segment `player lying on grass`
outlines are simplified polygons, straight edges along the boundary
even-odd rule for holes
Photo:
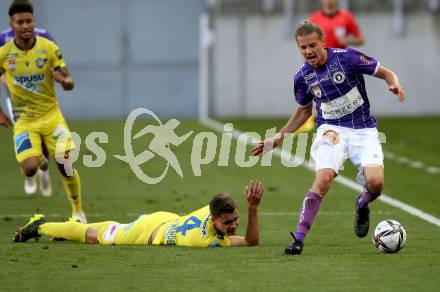
[[[236,232],[239,224],[239,213],[236,204],[231,197],[221,193],[214,196],[208,205],[185,216],[180,216],[167,212],[157,212],[141,216],[133,222],[128,224],[122,224],[113,221],[109,221],[87,224],[80,223],[75,220],[61,223],[46,222],[44,215],[40,214],[36,215],[30,219],[29,223],[17,230],[14,237],[14,242],[25,242],[32,238],[38,238],[44,235],[50,237],[89,243],[124,245],[170,245],[200,247],[233,246],[249,246],[258,245],[259,241],[258,207],[265,189],[259,181],[255,183],[251,182],[246,186],[244,194],[248,204],[248,223],[245,237],[237,236]]]

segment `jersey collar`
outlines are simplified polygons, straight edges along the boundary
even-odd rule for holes
[[[325,63],[320,66],[316,68],[311,66],[312,65],[309,65],[307,61],[304,62],[304,66],[305,64],[306,68],[309,68],[313,70],[323,68],[328,62],[333,55],[333,52],[331,48],[325,48],[325,49],[327,52],[327,59]]]
[[[15,37],[13,41],[14,43],[14,44],[19,50],[23,51],[23,48],[17,43]],[[31,50],[35,47],[37,40],[37,36],[34,36],[34,41],[29,49],[30,50]]]

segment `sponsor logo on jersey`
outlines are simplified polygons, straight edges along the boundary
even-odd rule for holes
[[[317,75],[313,72],[311,73],[310,73],[304,76],[304,79],[307,81],[311,79]]]
[[[326,75],[319,80],[320,82],[324,82],[330,79],[330,76],[328,75]]]
[[[30,75],[27,75],[17,76],[14,78],[16,83],[26,88],[26,89],[30,89],[34,90],[36,86],[37,85],[43,83],[45,79],[45,74],[34,74]]]
[[[338,71],[333,74],[333,80],[336,84],[340,84],[344,82],[345,80],[345,76],[343,72],[339,71]]]
[[[38,54],[47,55],[47,51],[45,50],[40,49],[38,50],[37,51]]]
[[[313,93],[317,98],[321,98],[322,97],[322,93],[321,89],[319,85],[316,85],[311,88]]]
[[[177,219],[169,225],[166,231],[164,236],[165,238],[165,245],[175,245],[176,243],[175,239],[177,226],[179,219]]]
[[[360,60],[365,64],[367,65],[371,65],[372,63],[372,61],[368,59],[365,55],[361,54],[360,56]]]
[[[41,69],[47,64],[48,60],[47,58],[39,58],[36,60],[36,64],[39,69]]]
[[[328,67],[330,71],[335,71],[339,69],[339,67],[337,63],[335,62],[333,62],[329,64]]]
[[[16,53],[12,53],[8,54],[4,57],[7,59],[12,59],[17,58],[20,56]]]
[[[322,102],[320,106],[322,117],[327,120],[339,119],[346,115],[353,113],[353,112],[364,104],[364,101],[357,87],[353,87],[347,94],[336,98],[330,101],[326,102]]]
[[[202,225],[201,232],[202,237],[207,236],[207,227],[208,223],[211,218],[211,214],[208,214],[203,221]]]

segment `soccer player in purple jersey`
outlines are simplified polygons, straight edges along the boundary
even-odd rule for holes
[[[404,90],[394,72],[380,65],[378,61],[353,49],[340,49],[324,48],[323,33],[319,27],[307,21],[298,25],[295,35],[298,47],[306,61],[296,74],[294,80],[294,92],[298,108],[281,130],[273,138],[264,140],[252,149],[252,155],[261,155],[279,145],[285,136],[296,131],[310,116],[312,112],[312,101],[316,102],[317,118],[317,134],[311,148],[311,154],[316,164],[316,174],[314,182],[304,199],[298,225],[292,241],[285,249],[287,255],[301,254],[304,244],[304,240],[318,213],[322,199],[329,190],[332,182],[348,157],[359,169],[358,179],[364,181],[364,192],[357,197],[355,204],[356,215],[354,225],[355,232],[358,237],[364,237],[368,234],[369,224],[369,212],[368,204],[380,196],[384,183],[383,154],[376,127],[376,120],[371,115],[363,74],[371,75],[384,80],[387,84],[391,92],[395,94],[401,103],[405,98]]]
[[[40,190],[43,196],[47,197],[51,196],[52,192],[52,186],[48,166],[49,153],[44,143],[42,143],[43,152],[44,158],[41,162],[40,169],[37,173],[39,180],[39,184]],[[36,176],[30,177],[25,176],[24,187],[25,193],[30,195],[35,193],[37,189],[37,185]],[[12,107],[4,75],[1,75],[0,80],[2,86],[1,90],[3,90],[6,97],[6,103],[9,115],[12,121],[13,120]],[[13,28],[9,28],[4,30],[0,33],[0,48],[4,45],[9,41],[15,38],[15,34]],[[55,42],[55,41],[51,34],[45,29],[36,27],[34,30],[34,36],[40,36]],[[14,0],[12,4],[16,2],[29,2],[26,0]]]

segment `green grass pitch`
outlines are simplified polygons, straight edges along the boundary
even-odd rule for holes
[[[102,131],[109,134],[109,143],[100,145],[107,153],[107,161],[101,168],[86,168],[80,160],[76,165],[82,178],[83,203],[90,222],[111,219],[126,223],[134,220],[137,215],[162,210],[183,214],[205,205],[213,194],[220,191],[229,193],[238,201],[242,215],[240,233],[244,233],[246,225],[246,207],[242,194],[244,185],[251,179],[259,179],[265,184],[266,190],[260,209],[261,240],[259,247],[202,249],[198,248],[88,245],[70,242],[51,242],[46,239],[20,244],[12,243],[11,238],[14,229],[26,223],[29,216],[39,211],[56,221],[66,219],[70,214],[70,205],[62,189],[60,177],[52,160],[51,171],[54,189],[52,197],[44,199],[39,193],[29,197],[23,193],[23,178],[15,160],[10,130],[0,128],[0,291],[34,290],[49,291],[97,290],[102,291],[175,291],[294,291],[435,291],[440,284],[440,228],[379,201],[370,205],[372,209],[370,235],[363,239],[356,238],[353,229],[355,191],[335,183],[324,200],[316,222],[308,236],[302,256],[284,256],[283,249],[291,240],[289,232],[295,229],[301,203],[313,180],[313,173],[301,167],[285,168],[275,156],[271,167],[238,168],[234,161],[235,148],[233,144],[228,167],[218,167],[216,161],[202,167],[202,176],[194,177],[190,162],[192,138],[174,149],[185,177],[181,178],[171,169],[161,184],[147,185],[138,180],[126,163],[114,158],[113,154],[123,154],[123,121],[86,121],[70,122],[70,126],[84,138],[90,132]],[[440,166],[440,138],[433,132],[440,127],[440,118],[381,118],[378,127],[388,137],[383,149],[430,166]],[[440,175],[386,158],[385,163],[385,194],[440,218]],[[405,225],[408,235],[407,244],[399,253],[389,255],[378,252],[371,243],[371,231],[379,221],[391,218]],[[263,132],[274,125],[279,129],[286,119],[261,119],[257,120],[233,120],[234,126],[240,130]],[[183,121],[177,132],[180,136],[191,130],[197,132],[209,130],[194,121]],[[160,174],[164,166],[164,160],[155,158],[142,168],[151,175]],[[354,180],[355,170],[348,161],[342,174]],[[147,147],[147,140],[135,142],[137,154]],[[90,154],[82,142],[81,155]]]

